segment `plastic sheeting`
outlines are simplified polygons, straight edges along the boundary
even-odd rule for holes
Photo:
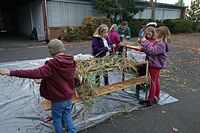
[[[14,77],[4,76],[0,75],[0,80],[0,132],[9,133],[14,133],[18,132],[23,133],[49,133],[54,132],[52,121],[44,124],[43,119],[49,114],[51,114],[51,111],[45,111],[40,104],[42,99],[39,94],[39,85],[35,83],[33,79],[26,79]],[[77,103],[73,106],[73,110],[72,112],[75,125],[79,131],[92,126],[105,120],[113,115],[113,114],[121,112],[129,112],[139,108],[138,101],[134,96],[135,90],[134,88],[128,88],[123,91],[119,91],[96,98],[89,102],[93,104],[89,111],[83,103]],[[31,60],[10,62],[0,63],[0,68],[17,69],[31,69],[36,68],[44,64],[47,59],[41,59],[37,60]],[[162,91],[161,98],[159,104],[161,105],[173,102],[178,101],[177,99]],[[112,71],[114,72],[109,72],[109,81],[111,84],[116,82],[121,79],[121,75],[116,71]],[[144,97],[144,94],[141,93],[140,98]],[[81,55],[77,56],[80,60]]]

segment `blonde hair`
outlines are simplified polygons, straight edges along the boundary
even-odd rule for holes
[[[102,36],[102,34],[104,31],[108,31],[108,29],[107,25],[103,24],[101,24],[96,30],[93,35],[93,36],[97,35]]]
[[[117,29],[117,24],[113,24],[109,30],[111,32],[114,30],[112,29]]]
[[[144,35],[146,39],[147,37],[147,33],[150,33],[148,32],[152,33],[152,37],[154,37],[156,32],[155,28],[151,26],[147,27],[145,29],[145,35]]]
[[[171,33],[170,32],[169,28],[166,26],[161,26],[156,29],[157,35],[158,33],[157,39],[166,43],[170,43],[171,41],[169,38]]]

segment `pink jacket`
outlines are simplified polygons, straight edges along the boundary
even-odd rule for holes
[[[120,37],[117,31],[113,31],[109,33],[109,38],[111,43],[116,45],[115,49],[114,47],[114,52],[117,52],[118,50],[119,44],[121,41]]]

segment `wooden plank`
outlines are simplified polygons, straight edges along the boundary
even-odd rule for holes
[[[104,95],[110,93],[124,89],[138,84],[145,83],[147,82],[147,80],[146,76],[143,76],[129,80],[123,81],[110,85],[105,86],[101,88],[97,89],[97,93],[96,97]],[[45,100],[41,103],[43,107],[46,111],[47,111],[51,109],[51,102],[49,100]],[[77,98],[75,94],[72,99],[73,104],[74,103],[81,102],[81,99]]]
[[[123,45],[125,44],[120,44],[120,46],[130,49],[136,50],[137,51],[141,51],[141,47],[139,46],[134,46],[129,44]]]

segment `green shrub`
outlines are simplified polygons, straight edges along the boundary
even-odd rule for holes
[[[155,21],[156,23],[157,21],[158,27],[161,26],[165,25],[166,26],[170,29],[171,33],[175,34],[182,33],[186,33],[199,32],[200,30],[200,25],[199,23],[195,23],[188,20],[171,19],[167,19],[162,21],[162,20],[145,19],[133,19],[128,22],[128,24],[131,30],[132,37],[136,37],[138,34],[141,27],[141,23],[142,21],[146,23]]]
[[[95,30],[97,26],[95,24],[95,17],[91,16],[87,16],[83,18],[82,27],[82,34],[89,35],[87,36],[92,36],[94,32],[94,30]]]
[[[196,31],[199,32],[200,32],[200,23],[195,24],[198,25],[196,27]]]
[[[191,22],[193,21],[185,20],[171,19],[167,19],[163,21],[164,25],[165,25],[170,29],[171,33],[177,34],[178,33],[187,33],[196,32],[195,23]]]
[[[91,38],[93,34],[98,26],[102,24],[106,24],[109,28],[111,25],[111,20],[105,17],[99,17],[87,16],[83,18],[82,26],[82,30],[83,32],[81,33],[86,35],[87,36],[91,36]]]
[[[128,22],[128,26],[130,27],[131,33],[131,37],[137,37],[139,33],[141,26],[141,21],[136,19],[132,20]]]
[[[152,22],[157,22],[158,26],[162,26],[165,24],[160,20],[146,19],[133,19],[129,21],[128,24],[130,28],[132,37],[137,37],[141,28],[141,22],[143,22],[147,24],[147,23]]]
[[[80,34],[80,28],[79,27],[67,26],[62,29],[64,30],[61,30],[61,37],[63,40],[68,42],[76,40],[77,41],[79,41],[81,37]]]
[[[94,25],[98,26],[96,28],[100,25],[102,24],[106,24],[109,28],[111,25],[111,20],[105,17],[95,17],[95,22],[96,24]]]

